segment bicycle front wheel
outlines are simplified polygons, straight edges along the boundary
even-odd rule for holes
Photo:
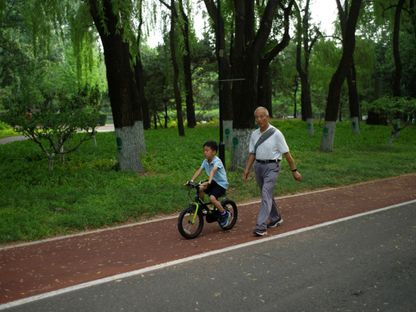
[[[194,207],[188,207],[181,212],[178,218],[178,229],[181,235],[187,239],[192,239],[197,237],[201,232],[203,228],[204,222],[203,216],[201,212],[196,213]]]

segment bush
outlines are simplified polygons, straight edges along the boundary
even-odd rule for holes
[[[9,105],[8,109],[3,116],[3,120],[12,126],[16,131],[21,133],[36,143],[47,157],[49,161],[49,167],[51,171],[55,156],[60,154],[62,162],[64,160],[63,155],[67,154],[74,151],[85,141],[91,138],[95,133],[95,129],[100,121],[100,96],[97,89],[85,89],[81,92],[74,95],[69,95],[58,92],[43,94],[42,100],[33,105],[35,107],[28,108],[24,101],[17,101],[13,105]],[[76,132],[82,130],[83,134],[78,136],[79,140],[71,140]]]

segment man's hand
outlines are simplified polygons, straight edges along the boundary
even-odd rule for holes
[[[243,176],[243,180],[245,183],[248,179],[248,177],[250,173],[250,171],[244,171]]]
[[[299,182],[302,180],[302,176],[297,170],[293,172],[292,172],[294,179]]]

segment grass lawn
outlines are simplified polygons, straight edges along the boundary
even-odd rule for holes
[[[144,175],[115,171],[116,149],[114,133],[98,133],[96,148],[92,141],[84,144],[79,151],[69,155],[65,164],[56,163],[54,171],[48,173],[48,164],[37,146],[29,141],[16,142],[0,146],[0,243],[32,240],[139,220],[160,214],[170,214],[180,211],[188,202],[187,193],[182,184],[191,177],[203,160],[202,145],[205,140],[219,137],[215,126],[199,126],[195,129],[186,129],[186,137],[178,137],[176,128],[145,131],[147,151],[142,160],[146,171]],[[315,137],[309,137],[304,123],[296,120],[286,121],[272,121],[285,135],[304,182],[296,183],[291,176],[287,163],[283,161],[276,194],[281,195],[332,186],[342,185],[408,173],[416,172],[416,126],[406,128],[392,145],[387,144],[390,128],[382,126],[369,126],[362,124],[361,135],[353,135],[347,122],[337,124],[334,153],[323,153],[318,150],[322,129],[317,123]],[[259,197],[254,178],[245,184],[241,181],[242,172],[228,172],[231,187],[227,196],[239,202]]]
[[[10,127],[4,123],[0,121],[0,139],[6,137],[20,135],[17,133]]]

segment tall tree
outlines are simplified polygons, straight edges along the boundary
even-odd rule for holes
[[[289,29],[290,25],[290,16],[292,11],[292,7],[295,3],[295,1],[291,0],[287,7],[283,7],[283,13],[284,17],[283,24],[284,32],[281,41],[275,44],[272,48],[265,52],[261,58],[259,63],[258,86],[258,91],[257,106],[263,106],[267,108],[271,117],[273,116],[272,107],[272,86],[270,72],[270,65],[273,60],[287,47],[290,41]]]
[[[351,67],[353,54],[355,47],[355,32],[361,6],[362,0],[352,0],[349,9],[346,26],[345,35],[345,40],[343,40],[343,47],[342,56],[337,69],[332,78],[329,87],[326,110],[325,113],[325,123],[321,143],[321,150],[329,152],[333,150],[334,139],[335,135],[336,121],[337,120],[340,102],[340,96],[342,85]]]
[[[103,45],[107,76],[109,94],[112,111],[117,143],[119,163],[121,170],[126,170],[140,172],[144,171],[139,159],[140,153],[145,150],[144,141],[143,117],[141,104],[134,73],[132,69],[132,59],[130,51],[130,44],[126,37],[127,26],[122,19],[124,17],[129,21],[131,16],[125,16],[129,9],[129,3],[124,3],[125,6],[114,6],[112,0],[88,0],[90,11]]]
[[[307,0],[303,9],[304,13],[302,17],[301,11],[297,4],[295,5],[297,20],[297,36],[296,59],[296,68],[300,79],[301,87],[301,108],[302,120],[307,122],[308,126],[308,131],[310,135],[314,135],[312,106],[311,95],[311,88],[309,70],[310,56],[313,46],[318,38],[318,33],[311,39],[310,22],[310,0]]]
[[[185,11],[183,0],[179,0],[179,8],[181,15],[182,21],[181,26],[183,37],[184,43],[183,64],[184,77],[184,81],[186,100],[186,106],[187,124],[189,128],[194,128],[196,125],[195,108],[194,104],[193,89],[192,79],[191,62],[190,36],[189,28],[190,28],[189,20],[188,16]]]
[[[175,0],[171,0],[169,5],[162,0],[159,1],[169,9],[171,18],[170,22],[169,41],[170,46],[171,60],[173,68],[173,84],[174,94],[176,106],[177,115],[178,129],[179,136],[184,136],[185,134],[183,119],[182,106],[182,100],[180,90],[180,86],[179,71],[179,67],[177,59],[176,32],[176,28],[178,19],[178,15]]]
[[[215,5],[214,0],[204,0],[207,10],[214,28],[216,38],[215,42],[217,63],[218,65],[218,69],[219,103],[222,105],[221,110],[223,122],[224,136],[226,138],[225,143],[229,150],[232,146],[231,141],[226,139],[232,137],[231,130],[232,132],[233,125],[232,88],[230,53],[227,53],[226,41],[225,24],[223,14],[220,5],[219,7]],[[217,0],[217,4],[221,4],[219,0]],[[232,36],[230,36],[230,42]]]
[[[232,53],[232,74],[234,79],[238,78],[242,80],[233,84],[232,95],[233,111],[240,114],[234,114],[233,127],[233,152],[231,169],[235,169],[239,167],[244,167],[246,160],[250,133],[254,125],[254,117],[253,113],[257,104],[258,70],[261,52],[263,51],[270,33],[275,14],[280,1],[276,0],[268,0],[260,19],[258,30],[256,32],[255,2],[234,0],[235,17],[234,20],[234,39]]]
[[[413,34],[415,37],[416,40],[416,4],[415,6],[416,1],[414,0],[410,0],[409,7],[409,14],[412,26],[413,26]]]
[[[355,65],[354,61],[354,57],[352,55],[351,66],[347,73],[347,79],[349,100],[350,116],[352,123],[352,128],[354,133],[359,133],[359,129],[360,111],[358,95],[357,84],[357,78]],[[343,7],[340,0],[336,0],[337,4],[339,19],[341,28],[342,40],[345,41],[346,31],[346,27],[348,11],[348,0],[344,0],[344,5]]]
[[[393,54],[395,67],[393,83],[393,96],[397,96],[397,97],[401,96],[401,87],[402,65],[400,55],[400,32],[401,16],[405,0],[398,0],[395,10],[394,18],[393,41]]]
[[[134,66],[135,76],[137,86],[139,94],[141,106],[142,106],[143,120],[143,125],[144,129],[150,129],[150,117],[149,106],[148,101],[145,94],[145,82],[144,71],[140,47],[142,35],[143,18],[142,9],[143,2],[139,0],[138,7],[138,16],[139,24],[137,30],[137,44],[138,48]]]

